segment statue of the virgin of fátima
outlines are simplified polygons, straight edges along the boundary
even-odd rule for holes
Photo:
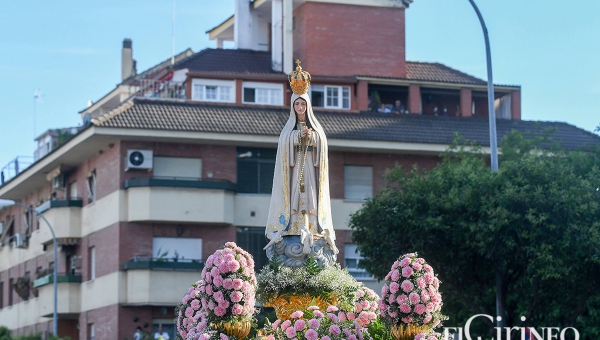
[[[328,149],[326,136],[322,127],[314,115],[307,91],[310,85],[310,74],[302,70],[298,60],[296,70],[288,76],[293,93],[291,100],[290,116],[279,137],[270,206],[266,231],[266,236],[269,242],[265,248],[269,258],[276,254],[289,266],[300,266],[307,257],[312,257],[320,264],[334,264],[338,250],[335,245],[335,234],[332,222],[329,189]]]

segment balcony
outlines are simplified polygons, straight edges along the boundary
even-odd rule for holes
[[[28,168],[34,161],[32,157],[24,156],[18,156],[0,169],[0,187],[15,177],[21,172]]]
[[[174,305],[181,300],[182,292],[186,292],[193,283],[197,282],[201,278],[198,272],[204,265],[200,262],[178,262],[142,261],[138,262],[130,261],[123,264],[126,271],[126,304],[131,306],[142,305]],[[187,267],[194,266],[197,267],[192,271]],[[164,268],[169,266],[173,268]],[[154,267],[152,268],[143,268],[145,267]]]
[[[79,197],[75,199],[54,199],[46,202],[36,208],[37,212],[42,214],[48,221],[54,230],[57,239],[66,239],[81,238],[81,213],[82,201]],[[40,225],[39,234],[40,232],[39,239],[40,243],[45,244],[52,242],[52,236],[49,228]]]
[[[160,270],[183,271],[200,271],[205,267],[201,260],[189,259],[165,258],[157,258],[142,256],[135,256],[132,260],[128,261],[123,264],[123,270]]]
[[[234,212],[234,194],[236,190],[236,184],[223,180],[186,179],[171,178],[142,178],[126,180],[124,186],[127,192],[128,222],[157,222],[190,223],[232,224]]]
[[[80,275],[69,275],[61,273],[57,276],[57,298],[58,302],[57,309],[58,316],[73,316],[80,313],[80,299],[81,293],[80,289],[82,278]],[[38,289],[37,309],[39,317],[51,317],[53,313],[53,301],[54,297],[53,288],[53,275],[47,275],[37,279],[33,282],[33,287]]]
[[[132,96],[153,99],[167,99],[186,100],[186,87],[185,82],[181,82],[169,80],[163,80],[143,79],[134,85],[137,91]]]

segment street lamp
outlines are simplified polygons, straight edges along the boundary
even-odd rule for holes
[[[31,207],[12,200],[0,199],[0,210],[5,207],[13,206],[13,205],[25,208],[26,209],[40,217],[45,221],[49,228],[51,232],[53,240],[54,253],[53,284],[54,295],[53,312],[53,335],[57,337],[57,257],[57,243],[54,231],[52,227],[46,218],[41,214]]]
[[[488,31],[481,13],[473,0],[469,0],[478,17],[483,31],[486,50],[487,74],[488,77],[487,82],[489,120],[490,138],[491,160],[491,168],[492,172],[498,172],[498,155],[496,129],[496,123],[494,105],[494,96],[492,71],[491,52]],[[500,272],[496,269],[496,301],[497,327],[500,328],[504,327],[505,323],[505,310],[503,302],[502,289],[502,278]]]

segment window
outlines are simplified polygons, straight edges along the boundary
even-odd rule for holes
[[[199,158],[166,157],[165,157],[154,157],[153,166],[154,177],[161,177],[175,179],[192,179],[196,180],[202,178],[202,160]]]
[[[350,109],[350,87],[346,86],[311,85],[311,102],[313,107],[333,108],[344,109]]]
[[[14,279],[12,278],[9,279],[8,292],[8,306],[12,306],[13,304],[14,283]]]
[[[256,82],[243,82],[243,103],[252,104],[276,105],[283,106],[283,85],[281,84],[264,83]]]
[[[96,252],[95,247],[90,247],[89,250],[89,280],[95,280],[96,276]]]
[[[96,201],[96,186],[97,182],[96,175],[96,170],[92,170],[94,171],[89,172],[86,181],[88,193],[88,203],[92,203]]]
[[[153,253],[152,257],[168,260],[182,259],[193,260],[202,260],[202,238],[184,238],[178,237],[174,238],[168,237],[153,237]]]
[[[78,192],[77,183],[76,181],[69,184],[69,198],[72,199],[72,200],[77,198],[78,196]]]
[[[273,181],[276,153],[276,149],[253,148],[237,147],[237,183],[238,193],[257,193],[266,194],[271,193]]]
[[[192,79],[192,100],[201,101],[226,102],[235,102],[235,82],[233,81],[206,79]]]
[[[359,263],[362,258],[355,244],[346,244],[344,247],[344,264],[345,268],[347,268],[349,273],[355,278],[359,280],[372,280],[374,279],[371,275],[367,273],[365,269],[357,268]]]
[[[89,340],[94,340],[95,338],[95,328],[93,323],[89,323],[91,324],[88,324],[88,328]]]
[[[253,256],[255,263],[255,271],[260,271],[268,261],[267,259],[266,252],[262,249],[267,245],[267,241],[265,237],[265,228],[249,227],[238,227],[236,234],[236,244],[247,251]]]
[[[373,174],[371,166],[350,166],[348,165],[344,167],[344,198],[348,200],[363,200],[372,197],[373,189]]]

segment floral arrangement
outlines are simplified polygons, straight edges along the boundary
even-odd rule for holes
[[[205,266],[202,272],[202,277],[205,283],[201,302],[206,311],[208,323],[219,322],[235,317],[251,317],[255,311],[255,294],[257,281],[254,272],[254,261],[251,255],[232,242],[227,242],[223,248],[218,250],[206,260]]]
[[[320,296],[326,298],[333,296],[338,300],[338,304],[346,309],[353,309],[354,303],[358,290],[356,281],[345,269],[341,269],[339,265],[333,266],[318,266],[312,257],[308,259],[303,266],[297,267],[289,267],[285,266],[274,256],[269,263],[261,271],[258,275],[258,283],[257,300],[263,303],[280,296],[299,294],[307,294],[316,297]]]
[[[336,306],[328,306],[325,312],[321,311],[318,306],[311,306],[305,311],[297,311],[292,313],[289,320],[282,320],[278,319],[272,324],[266,325],[262,332],[266,340],[287,340],[291,339],[298,340],[358,340],[369,339],[368,331],[361,325],[368,322],[368,319],[360,320],[360,316],[356,316],[355,313],[340,311]]]
[[[204,282],[201,280],[192,285],[185,296],[183,298],[181,304],[178,305],[176,313],[177,313],[177,317],[176,321],[177,331],[181,338],[186,339],[188,335],[200,332],[206,328],[206,314],[205,309],[202,308],[201,297],[204,291]]]
[[[430,331],[417,334],[414,339],[415,340],[453,340],[453,337],[451,336],[447,339],[443,337],[445,336],[441,333],[430,330]]]
[[[178,310],[177,327],[179,335],[182,339],[195,340],[204,340],[213,339],[228,340],[231,336],[224,334],[226,328],[237,323],[250,325],[255,311],[255,295],[257,282],[254,272],[254,261],[251,255],[232,242],[227,242],[225,246],[207,258],[202,274],[202,280],[193,285],[184,297]]]
[[[379,305],[380,315],[388,325],[407,324],[419,324],[433,328],[439,326],[442,321],[448,319],[441,314],[442,298],[438,291],[440,282],[434,272],[433,268],[415,253],[410,253],[402,256],[395,261],[390,271],[385,278],[385,284],[382,288]]]
[[[356,319],[358,320],[362,327],[365,327],[377,319],[378,315],[377,315],[379,296],[371,289],[362,285],[362,283],[359,283],[358,286],[357,298],[354,305],[354,313],[359,316]]]

